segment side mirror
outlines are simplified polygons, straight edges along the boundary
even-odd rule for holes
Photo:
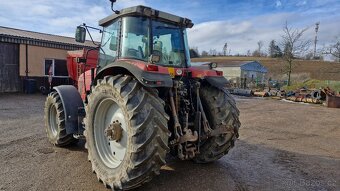
[[[110,47],[109,45],[110,50],[115,51],[117,51],[117,38],[113,36],[112,35],[110,42]]]
[[[86,36],[86,31],[85,27],[81,26],[79,26],[76,28],[76,32],[75,37],[76,42],[83,43],[85,42]]]

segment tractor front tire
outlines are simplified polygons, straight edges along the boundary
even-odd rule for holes
[[[142,184],[151,180],[153,176],[159,174],[160,169],[165,163],[165,159],[166,155],[169,150],[168,143],[169,132],[167,128],[168,117],[164,109],[164,102],[156,95],[153,89],[148,90],[141,85],[136,79],[128,75],[119,75],[115,76],[107,76],[103,79],[99,79],[92,88],[92,92],[88,97],[88,103],[86,107],[85,129],[84,134],[86,138],[86,142],[85,146],[88,151],[88,158],[92,165],[92,171],[96,174],[99,181],[112,190],[127,190],[138,187]]]
[[[78,140],[73,137],[73,134],[67,134],[65,126],[65,115],[63,105],[59,95],[57,92],[53,91],[47,97],[45,103],[44,114],[45,112],[45,129],[49,140],[53,145],[61,147],[69,145],[78,141]]]
[[[238,130],[240,126],[239,115],[239,110],[237,109],[235,101],[231,95],[225,90],[219,89],[209,85],[205,84],[200,90],[200,94],[203,106],[211,128],[215,129],[219,127],[227,127],[229,131],[227,134],[222,134],[218,136],[211,137],[200,145],[200,153],[194,159],[195,162],[200,163],[207,163],[215,161],[219,159],[223,156],[227,154],[230,149],[234,146],[235,141],[238,137]]]

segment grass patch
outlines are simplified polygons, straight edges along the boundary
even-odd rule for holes
[[[326,80],[326,81],[312,79],[302,82],[298,83],[294,83],[290,86],[284,86],[281,88],[287,91],[293,91],[299,89],[303,87],[305,87],[309,89],[317,89],[322,88],[329,87],[334,90],[338,92],[340,91],[340,81],[330,81]]]

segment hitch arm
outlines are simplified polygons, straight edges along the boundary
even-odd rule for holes
[[[174,120],[174,128],[176,141],[179,142],[179,141],[181,134],[182,130],[181,129],[181,125],[180,125],[177,113],[177,111],[174,101],[174,96],[172,91],[170,88],[169,94],[170,102],[172,113]]]
[[[205,113],[203,107],[200,97],[199,92],[200,84],[198,83],[196,84],[196,88],[197,104],[198,106],[197,111],[198,109],[201,113],[203,126],[204,132],[208,134],[208,137],[212,131],[212,129],[211,129]]]

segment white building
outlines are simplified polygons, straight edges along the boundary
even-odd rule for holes
[[[229,81],[237,86],[248,86],[249,83],[252,83],[256,85],[261,84],[265,84],[265,76],[268,71],[267,68],[262,65],[257,61],[228,61],[221,63],[217,63],[217,67],[216,70],[223,71],[223,74]]]

